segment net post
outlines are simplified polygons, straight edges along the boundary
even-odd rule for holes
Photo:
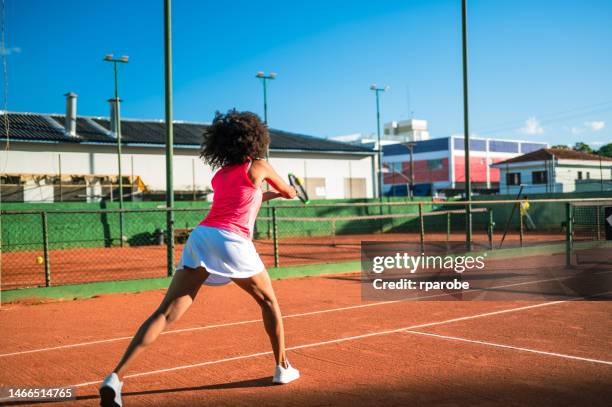
[[[493,250],[493,239],[494,223],[493,212],[492,208],[487,208],[488,216],[488,222],[487,227],[489,246],[490,250]]]
[[[380,198],[379,211],[379,216],[380,214],[381,218],[379,218],[379,230],[381,234],[384,233],[384,219],[382,218],[383,214],[383,201],[382,194]]]
[[[119,213],[119,233],[120,247],[124,247],[124,214],[122,209]]]
[[[571,260],[573,240],[573,210],[571,202],[567,202],[566,205],[566,267],[571,267]]]
[[[422,203],[419,203],[418,206],[419,221],[420,239],[420,245],[421,253],[424,253],[424,243],[425,237],[424,224],[423,207]]]
[[[446,216],[447,220],[446,231],[446,242],[448,243],[450,239],[451,231],[451,213],[449,212],[447,212]]]
[[[524,233],[524,216],[522,208],[519,207],[519,231],[520,247],[523,247]]]
[[[274,260],[274,266],[275,268],[279,267],[279,261],[278,238],[277,217],[277,213],[276,209],[277,209],[274,205],[271,209],[272,213],[272,236],[273,240]]]
[[[51,279],[50,260],[49,256],[48,235],[48,222],[47,215],[46,211],[42,211],[41,214],[42,231],[43,243],[43,255],[45,275],[45,286],[48,287],[51,285]]]
[[[266,201],[266,215],[267,219],[266,223],[267,227],[266,234],[268,239],[272,238],[271,237],[271,229],[274,227],[271,223],[271,212],[275,212],[275,208],[271,210],[270,203]],[[267,183],[267,188],[269,191],[269,187]]]
[[[601,209],[603,209],[603,206],[601,206],[597,205],[596,207],[595,205],[596,213],[596,229],[597,241],[602,240],[601,231],[601,222],[600,215],[601,217],[600,210]]]
[[[332,236],[332,246],[336,247],[336,220],[334,219],[331,220]]]

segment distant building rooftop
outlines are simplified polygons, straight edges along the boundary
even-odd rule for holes
[[[578,160],[607,161],[612,161],[612,158],[593,154],[586,153],[579,151],[567,149],[551,148],[544,148],[519,156],[494,164],[494,166],[498,166],[504,164],[550,160],[554,159]]]
[[[70,135],[64,127],[65,115],[61,114],[52,114],[9,112],[8,117],[10,140],[25,142],[85,143],[94,144],[116,144],[116,139],[111,131],[110,119],[106,117],[99,117],[77,116],[76,121],[76,135]],[[270,128],[271,144],[269,149],[279,151],[305,151],[330,153],[334,152],[370,155],[374,153],[371,148],[290,132]],[[122,144],[129,145],[145,145],[156,146],[165,145],[165,122],[158,120],[122,119],[121,124]],[[174,121],[174,142],[177,147],[198,147],[201,143],[203,133],[210,124],[205,123]],[[5,141],[5,134],[6,128],[4,120],[0,120],[0,141]]]

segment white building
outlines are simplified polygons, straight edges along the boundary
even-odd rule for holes
[[[381,135],[381,144],[382,146],[413,141],[422,141],[431,139],[428,130],[428,122],[425,120],[419,120],[412,119],[408,120],[387,122],[383,126],[383,131]],[[362,144],[370,147],[375,148],[377,143],[377,134],[352,133],[350,134],[335,136],[328,138],[331,140],[355,144]]]
[[[6,144],[4,120],[0,120],[1,147],[0,158],[3,202],[51,202],[59,200],[60,192],[66,201],[96,201],[117,194],[118,168],[117,142],[109,118],[76,116],[76,95],[69,93],[68,114],[8,113],[10,143]],[[365,147],[271,129],[270,162],[280,174],[293,173],[303,178],[312,199],[369,198],[375,196],[375,152]],[[121,121],[122,135],[122,151],[121,162],[123,183],[130,195],[127,199],[139,199],[131,191],[144,184],[150,193],[158,192],[157,198],[162,200],[166,182],[165,163],[165,125],[163,121],[126,119]],[[198,158],[202,134],[208,124],[176,121],[174,125],[174,191],[188,200],[192,194],[201,198],[210,190],[213,171]]]
[[[500,169],[500,193],[509,194],[517,194],[523,185],[523,193],[574,192],[612,190],[612,158],[566,149],[544,148],[494,164],[490,167]]]
[[[384,125],[384,135],[386,140],[394,140],[398,142],[423,141],[431,139],[428,130],[428,124],[426,120],[421,120],[409,119],[411,120],[393,121]]]

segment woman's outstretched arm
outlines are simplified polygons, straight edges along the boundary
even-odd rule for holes
[[[297,194],[294,188],[283,180],[276,172],[268,162],[264,160],[255,160],[251,166],[249,173],[249,175],[255,186],[259,187],[265,181],[269,183],[276,191],[267,191],[270,192],[274,192],[280,196],[287,199],[291,199],[295,198]],[[264,199],[264,201],[278,197],[277,195],[272,195],[270,194],[268,199]]]
[[[262,202],[265,202],[274,199],[284,197],[279,192],[275,191],[266,191],[263,193]]]

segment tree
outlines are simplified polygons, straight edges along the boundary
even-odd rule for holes
[[[589,145],[583,142],[577,142],[574,146],[573,148],[574,150],[586,153],[592,153],[593,151]]]
[[[552,148],[555,149],[564,149],[569,150],[570,148],[569,146],[561,144],[557,145],[553,145]]]
[[[612,143],[607,143],[609,144],[604,145],[599,149],[597,153],[600,155],[608,157],[612,157]]]

